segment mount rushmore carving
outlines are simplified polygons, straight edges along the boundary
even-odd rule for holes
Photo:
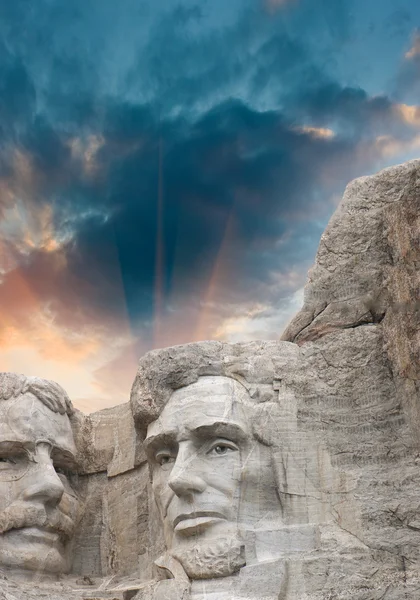
[[[200,342],[150,352],[141,358],[128,403],[87,416],[74,409],[65,391],[57,384],[33,377],[1,372],[0,376],[0,599],[17,598],[151,600],[257,600],[398,599],[418,597],[420,590],[420,457],[420,356],[418,294],[420,287],[420,161],[413,161],[352,182],[321,240],[314,267],[310,271],[303,307],[278,341],[242,343]]]

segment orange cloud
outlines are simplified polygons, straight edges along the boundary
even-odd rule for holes
[[[303,286],[295,292],[282,300],[275,309],[271,307],[258,304],[250,307],[242,312],[238,315],[228,317],[221,322],[214,333],[214,339],[218,339],[223,341],[238,342],[251,341],[257,339],[277,339],[288,323],[301,307],[303,303]],[[301,280],[301,275],[297,277]]]
[[[124,359],[127,370],[131,367],[131,376],[124,379],[117,377],[119,394],[114,387],[109,394],[97,378],[96,372],[110,363],[128,346],[134,342],[124,321],[114,328],[87,323],[83,328],[61,326],[57,321],[57,314],[36,293],[18,271],[14,271],[6,277],[6,283],[1,286],[0,310],[2,317],[0,324],[0,360],[1,370],[23,372],[28,375],[34,375],[55,380],[65,388],[77,407],[87,412],[114,405],[127,400],[130,387],[135,371],[135,361]]]
[[[335,133],[332,129],[328,128],[321,128],[309,126],[302,126],[295,128],[295,130],[302,133],[306,133],[316,138],[326,139],[330,139],[335,137]]]
[[[387,159],[401,156],[414,151],[420,150],[420,134],[408,140],[400,140],[390,135],[378,136],[374,142],[374,146],[380,156]]]
[[[209,338],[208,330],[211,330],[211,323],[213,319],[212,310],[212,305],[216,300],[219,290],[223,289],[226,281],[230,279],[232,275],[229,268],[229,262],[230,246],[234,244],[236,233],[236,224],[233,209],[225,220],[223,236],[217,256],[209,279],[207,288],[202,297],[200,313],[194,333],[194,337],[196,340]]]
[[[66,252],[67,238],[54,230],[53,208],[45,204],[31,211],[22,201],[4,210],[0,228],[0,369],[21,372],[55,380],[65,388],[77,407],[87,412],[127,401],[130,387],[135,371],[135,360],[131,361],[132,371],[131,376],[119,380],[119,394],[114,390],[108,393],[97,378],[97,371],[116,359],[126,346],[133,342],[126,312],[125,298],[118,265],[116,260],[111,290],[99,288],[109,298],[115,314],[98,307],[96,286],[89,280],[79,279],[69,270]]]
[[[30,190],[34,191],[37,187],[39,182],[39,178],[33,165],[30,155],[18,149],[14,148],[13,151],[13,165],[15,189],[16,192],[25,192]]]
[[[420,56],[420,32],[418,31],[417,31],[414,36],[413,44],[409,51],[405,53],[405,59],[410,60],[412,60],[419,56]]]
[[[411,105],[403,104],[396,104],[394,108],[402,120],[408,124],[413,126],[420,127],[420,106]]]
[[[238,334],[240,335],[245,333],[249,322],[254,320],[257,317],[264,313],[264,312],[268,307],[261,304],[257,304],[250,307],[242,314],[238,316],[233,316],[226,319],[219,325],[214,333],[214,338],[224,340],[231,339]]]
[[[124,355],[123,369],[117,371],[114,362],[123,351],[125,345],[129,346],[131,339],[115,341],[115,337],[107,336],[92,338],[87,330],[84,336],[80,336],[77,344],[65,338],[66,333],[57,329],[47,330],[34,332],[40,334],[38,338],[21,335],[11,337],[8,345],[0,347],[0,362],[2,370],[21,372],[57,381],[65,388],[76,407],[87,413],[128,401],[130,388],[135,375],[137,358],[129,362]],[[49,344],[48,352],[43,351],[43,343]],[[110,380],[114,382],[112,386],[107,385]]]

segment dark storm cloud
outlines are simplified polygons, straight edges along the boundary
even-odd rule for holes
[[[293,114],[298,118],[303,118],[321,125],[331,126],[336,132],[346,136],[363,136],[367,138],[386,132],[390,134],[397,133],[401,136],[403,123],[393,115],[393,102],[385,95],[370,97],[362,88],[348,87],[342,87],[337,81],[327,80],[311,86],[301,85],[301,88],[292,92],[287,100]],[[411,133],[411,129],[407,128],[407,133]]]
[[[1,126],[5,133],[13,126],[17,127],[22,124],[26,124],[33,114],[35,106],[35,89],[33,84],[24,64],[19,58],[11,53],[4,44],[0,42],[0,118]]]
[[[138,132],[141,147],[112,168],[110,174],[112,187],[109,200],[112,206],[120,207],[113,220],[120,256],[129,280],[139,285],[151,286],[155,275],[155,247],[156,249],[159,142],[162,150],[163,226],[167,286],[171,284],[171,275],[175,267],[176,251],[183,254],[182,266],[186,280],[193,275],[202,285],[208,280],[229,220],[233,218],[237,229],[231,240],[232,252],[240,254],[242,246],[261,236],[275,240],[285,226],[274,221],[281,212],[282,202],[273,191],[283,179],[284,204],[290,199],[290,182],[294,180],[288,146],[293,138],[300,138],[290,133],[278,114],[260,114],[233,100],[215,108],[194,124],[166,122],[152,134],[149,119],[143,131]]]
[[[33,120],[30,126],[20,138],[21,144],[30,155],[33,162],[34,169],[38,172],[43,174],[46,178],[54,176],[54,174],[65,172],[67,166],[70,162],[70,150],[67,144],[65,143],[66,139],[42,116],[37,116]]]
[[[348,4],[345,0],[325,0],[321,12],[318,0],[306,0],[304,10],[296,12],[292,2],[289,8],[287,1],[281,11],[269,14],[262,10],[263,3],[255,0],[249,0],[241,3],[234,23],[223,24],[223,2],[216,2],[220,18],[220,26],[204,28],[210,14],[209,3],[204,2],[187,10],[168,12],[152,25],[146,42],[139,42],[131,68],[126,78],[126,89],[130,94],[153,99],[156,109],[162,112],[198,113],[218,103],[224,98],[233,96],[258,106],[262,94],[269,94],[271,104],[275,103],[279,88],[286,88],[304,77],[313,59],[315,46],[317,56],[323,67],[331,61],[332,49],[338,50],[348,37],[351,20],[349,15]]]
[[[348,177],[364,169],[367,159],[374,163],[379,158],[374,151],[356,156],[355,151],[362,136],[334,137],[323,131],[298,129],[278,111],[256,112],[238,101],[227,101],[209,111],[192,124],[177,118],[156,123],[146,109],[131,106],[117,107],[110,111],[104,131],[109,133],[110,151],[105,143],[98,156],[107,161],[113,146],[129,141],[132,149],[120,159],[116,155],[107,165],[107,201],[111,216],[99,231],[90,226],[78,232],[77,247],[83,256],[90,256],[105,228],[113,228],[131,315],[135,320],[149,316],[153,308],[151,300],[156,274],[156,257],[158,222],[159,156],[161,151],[163,201],[162,224],[164,289],[168,298],[175,286],[181,287],[185,296],[200,295],[211,277],[220,250],[226,243],[229,249],[224,256],[224,266],[231,275],[227,288],[220,291],[220,298],[257,300],[258,283],[269,280],[272,270],[285,270],[300,255],[293,244],[304,231],[315,241],[320,232],[318,228],[305,223],[311,218],[324,219],[330,209],[325,204],[325,197],[340,189]],[[381,120],[399,120],[392,112],[392,105],[384,101],[377,104]],[[276,249],[276,242],[294,229],[294,239],[283,247],[281,257]],[[367,121],[380,117],[369,107]],[[345,100],[340,110],[350,119]],[[363,93],[358,104],[369,103]]]

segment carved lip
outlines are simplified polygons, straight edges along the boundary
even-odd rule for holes
[[[60,538],[60,534],[55,530],[51,528],[48,528],[36,526],[34,527],[24,527],[19,530],[27,537],[31,540],[35,541],[44,542],[54,543]]]
[[[42,539],[46,540],[59,539],[62,543],[66,543],[71,538],[72,532],[65,532],[60,528],[49,523],[45,525],[25,524],[19,527],[14,527],[5,532],[4,535],[15,532],[22,532],[26,535],[32,538],[42,540]]]
[[[213,511],[198,511],[196,512],[186,513],[178,515],[173,522],[173,526],[175,530],[179,524],[185,521],[191,521],[192,525],[195,521],[200,520],[201,524],[203,524],[207,521],[218,520],[226,520],[226,517],[221,513]]]

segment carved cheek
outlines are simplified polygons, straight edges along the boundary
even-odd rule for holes
[[[262,447],[256,442],[244,455],[241,468],[241,479],[255,485],[259,484],[262,476],[266,471],[268,469],[270,473],[272,473],[270,452],[266,447],[261,453]]]
[[[65,492],[60,502],[59,507],[62,512],[69,517],[74,520],[77,516],[79,505],[79,501],[77,497],[66,492]]]
[[[241,482],[241,468],[240,453],[236,452],[227,457],[220,458],[215,460],[207,461],[203,464],[203,468],[201,476],[205,479],[207,484],[211,487],[221,492],[230,498],[234,497]]]
[[[153,473],[152,486],[155,500],[160,511],[163,517],[167,506],[171,498],[174,494],[167,482],[170,475],[170,471],[164,471],[156,469],[156,472]]]
[[[6,482],[0,481],[0,512],[6,508],[13,502],[16,500],[19,494],[19,482]]]

